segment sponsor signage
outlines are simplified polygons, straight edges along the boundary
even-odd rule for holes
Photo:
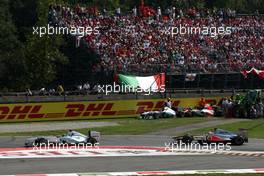
[[[130,117],[136,116],[145,111],[159,111],[164,105],[165,99],[150,99],[148,100],[130,100],[108,101],[100,101],[66,102],[40,103],[9,104],[0,104],[0,122],[35,121],[50,120],[85,119],[107,118]],[[175,108],[177,106],[182,107],[193,107],[198,105],[200,98],[181,98],[179,99],[172,99],[172,103]],[[213,104],[217,103],[220,98],[218,97],[211,98],[207,98],[206,101],[208,103]]]

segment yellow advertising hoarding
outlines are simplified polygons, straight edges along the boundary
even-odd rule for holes
[[[145,111],[159,111],[164,105],[165,99],[148,99],[144,100],[127,100],[105,101],[93,101],[71,102],[63,102],[41,103],[33,103],[11,104],[0,104],[0,122],[14,122],[52,120],[60,120],[83,119],[89,119],[110,118],[131,117],[136,116],[141,113]],[[172,99],[172,103],[175,108],[177,106],[182,107],[193,107],[198,105],[200,98],[180,98],[178,99]],[[212,97],[210,98],[206,98],[206,102],[212,104],[217,103],[220,99],[220,97]]]

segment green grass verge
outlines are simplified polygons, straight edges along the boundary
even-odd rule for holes
[[[105,127],[96,128],[96,130],[100,131],[104,134],[112,135],[117,134],[122,134],[127,135],[131,134],[132,135],[136,135],[148,133],[158,131],[164,129],[170,128],[177,127],[184,125],[192,124],[206,121],[209,119],[203,118],[181,118],[183,119],[178,118],[175,118],[171,119],[166,119],[148,120],[144,120],[132,119],[124,120],[119,122],[119,126],[115,126]]]
[[[209,119],[205,118],[201,118],[195,117],[197,118],[172,118],[168,119],[146,120],[140,120],[133,118],[105,120],[105,121],[109,121],[118,123],[118,125],[116,126],[111,126],[99,127],[87,129],[88,128],[82,129],[77,129],[77,131],[81,132],[86,134],[88,130],[94,130],[99,131],[104,135],[135,135],[144,134],[146,133],[158,131],[164,129],[176,127],[184,125],[192,124],[197,123],[208,121]],[[67,131],[65,130],[59,130],[55,131],[30,132],[10,133],[0,133],[1,136],[22,136],[43,135],[58,135],[63,134]]]
[[[238,131],[239,127],[240,128],[248,129],[249,137],[252,138],[264,138],[264,119],[258,119],[254,120],[250,120],[238,122],[233,123],[229,124],[219,125],[211,127],[198,129],[198,130],[189,131],[188,133],[193,134],[201,134],[206,133],[210,130],[214,128],[220,128],[232,131]]]

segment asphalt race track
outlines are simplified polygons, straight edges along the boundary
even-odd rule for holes
[[[216,155],[218,156],[187,156],[145,157],[116,157],[94,158],[74,158],[52,159],[10,159],[0,160],[0,166],[1,174],[22,174],[53,173],[68,173],[93,172],[114,171],[118,172],[127,171],[150,171],[171,170],[175,170],[208,169],[227,169],[258,168],[263,167],[264,162],[264,158],[244,157],[232,157],[222,156]]]
[[[101,140],[100,145],[105,146],[103,145],[114,146],[152,146],[165,147],[165,143],[171,141],[170,136],[147,135],[114,135],[108,136],[106,135],[101,137]],[[10,148],[23,147],[26,137],[18,136],[17,137],[1,136],[0,139],[0,148]],[[249,143],[246,143],[242,146],[232,146],[232,150],[247,151],[263,151],[264,153],[264,139],[249,139]]]
[[[166,156],[134,156],[106,157],[58,158],[34,158],[29,159],[25,158],[7,159],[0,159],[0,174],[24,174],[59,173],[70,173],[93,172],[112,172],[145,171],[180,170],[207,169],[237,169],[260,168],[264,167],[264,157],[250,156],[231,156],[219,155],[213,154],[215,155],[188,155]],[[166,136],[103,136],[102,139],[101,146],[108,145],[117,146],[115,145],[134,146],[156,146],[165,147],[164,143],[169,141],[171,139]],[[232,146],[232,150],[237,151],[264,151],[264,140],[256,139],[251,139],[249,143],[242,146]],[[0,148],[23,147],[25,137],[0,137],[1,142],[0,144]]]

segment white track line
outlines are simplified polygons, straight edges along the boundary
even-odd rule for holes
[[[130,176],[135,175],[133,176],[152,175],[168,175],[175,174],[173,175],[188,174],[209,174],[213,173],[224,174],[230,174],[245,173],[243,174],[250,173],[264,173],[264,168],[259,168],[255,169],[226,169],[206,170],[188,170],[168,171],[151,171],[131,172],[105,172],[85,173],[75,173],[67,174],[69,173],[61,174],[63,173],[57,174],[38,174],[14,175],[5,175],[6,176]],[[1,176],[5,176],[3,175],[1,175]]]
[[[68,150],[62,149],[64,150],[28,150],[6,151],[1,151],[0,154],[0,159],[7,159],[28,158],[58,158],[79,157],[123,157],[144,156],[156,156],[187,155],[209,155],[205,153],[193,153],[179,152],[163,151],[152,149],[81,149],[75,150],[77,149],[66,149]]]
[[[172,150],[164,148],[157,147],[131,146],[102,146],[104,147],[88,148],[78,149],[74,148],[62,149],[46,149],[22,148],[13,149],[11,148],[4,149],[4,148],[0,150],[0,159],[6,159],[29,158],[58,158],[81,157],[122,157],[143,156],[158,156],[193,155],[211,155],[215,154],[222,155],[234,156],[255,157],[264,157],[264,152],[258,151],[223,151],[217,150],[219,151],[205,150]]]

